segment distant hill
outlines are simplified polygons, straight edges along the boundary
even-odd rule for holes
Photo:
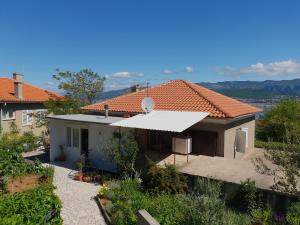
[[[300,79],[294,79],[292,80],[286,80],[276,81],[272,80],[260,81],[228,81],[213,83],[207,82],[197,83],[209,89],[214,90],[228,96],[241,99],[269,99],[285,97],[300,97]],[[98,97],[99,101],[119,96],[130,91],[130,88],[126,88],[124,89],[108,91],[103,93]]]
[[[232,97],[246,99],[260,99],[265,98],[263,99],[278,97],[283,96],[296,97],[300,97],[300,79],[294,79],[292,80],[287,80],[275,81],[271,80],[261,81],[229,81],[213,83],[205,82],[199,84],[208,88],[219,92]]]

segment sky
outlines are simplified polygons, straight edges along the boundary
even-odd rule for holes
[[[256,80],[260,81],[268,79],[276,80],[300,78],[300,1],[296,0],[194,0],[88,0],[84,1],[74,0],[0,0],[0,76],[12,76],[13,71],[24,74],[25,81],[55,91],[57,83],[51,79],[57,68],[76,72],[84,68],[88,68],[107,78],[104,90],[118,89],[137,84],[143,85],[147,82],[152,85],[178,78],[196,82],[214,82],[230,80]]]

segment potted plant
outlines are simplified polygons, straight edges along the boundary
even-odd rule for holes
[[[75,162],[76,168],[77,166],[78,171],[76,174],[75,172],[74,179],[78,181],[83,181],[83,161],[84,160],[80,159],[79,160]]]
[[[83,176],[82,172],[77,172],[76,174],[75,172],[74,179],[78,181],[82,181],[83,180]]]

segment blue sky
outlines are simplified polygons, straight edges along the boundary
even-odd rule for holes
[[[106,89],[116,89],[125,87],[135,83],[144,83],[148,81],[152,85],[172,79],[182,78],[195,82],[209,81],[240,80],[290,79],[300,77],[300,1],[280,0],[234,0],[181,1],[171,0],[108,0],[104,1],[98,0],[79,1],[73,0],[37,0],[2,1],[0,5],[0,76],[10,76],[15,71],[23,73],[26,81],[52,90],[56,87],[51,78],[57,68],[64,70],[78,71],[82,68],[89,68],[107,77]]]

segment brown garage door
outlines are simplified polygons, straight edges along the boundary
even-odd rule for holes
[[[205,155],[210,156],[215,156],[217,151],[217,134],[216,132],[204,131],[192,131],[192,153],[197,154]]]

